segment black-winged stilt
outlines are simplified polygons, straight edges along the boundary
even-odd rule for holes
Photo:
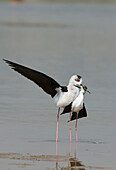
[[[3,59],[11,68],[19,73],[32,81],[42,88],[43,90],[51,96],[58,107],[57,122],[56,140],[57,142],[58,140],[58,132],[59,120],[59,116],[60,108],[64,108],[74,101],[75,99],[78,100],[78,98],[77,98],[80,93],[80,85],[82,84],[82,80],[81,76],[77,75],[74,75],[70,78],[68,86],[62,86],[52,78],[43,73],[29,68],[16,63],[10,61],[5,59]],[[71,138],[70,139],[71,141]]]
[[[88,116],[87,115],[87,113],[84,102],[84,96],[86,92],[87,92],[91,93],[87,90],[87,87],[82,85],[82,84],[79,86],[78,87],[80,90],[79,94],[76,99],[67,106],[66,106],[61,114],[61,115],[67,113],[71,112],[70,113],[70,120],[67,122],[71,123],[69,122],[76,119],[75,129],[76,133],[76,142],[77,140],[77,119],[84,117]],[[70,140],[71,138],[71,125],[69,126],[70,134]],[[71,117],[71,113],[72,111],[72,115]]]

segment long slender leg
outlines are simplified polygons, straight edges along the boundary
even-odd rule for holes
[[[58,158],[57,160],[58,152],[58,142],[56,140],[56,170],[58,170]]]
[[[70,144],[71,142],[71,111],[70,113],[70,119],[69,124],[69,128],[70,140]]]
[[[76,160],[76,153],[77,147],[77,143],[76,141],[75,153],[74,154]]]
[[[71,147],[71,143],[70,141],[69,150],[69,156],[70,158]]]
[[[76,144],[78,142],[78,138],[77,131],[77,125],[78,117],[78,113],[77,113],[75,126],[76,138]]]
[[[70,113],[69,126],[69,128],[70,140],[69,152],[69,156],[70,156],[71,146],[71,111]]]
[[[58,132],[59,122],[59,118],[60,106],[58,109],[57,120],[57,124],[56,137],[56,142],[58,142]]]

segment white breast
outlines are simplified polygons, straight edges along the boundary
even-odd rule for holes
[[[67,86],[68,90],[68,92],[63,92],[60,90],[58,90],[58,93],[53,97],[55,98],[53,98],[55,103],[56,103],[58,107],[63,107],[63,108],[68,105],[76,99],[79,93],[79,89],[76,87],[72,85],[68,85],[70,86]]]
[[[79,112],[83,107],[83,101],[84,97],[83,93],[80,92],[79,96],[76,98],[72,104],[72,109],[70,109],[74,112]]]

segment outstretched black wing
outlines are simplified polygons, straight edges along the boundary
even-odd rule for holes
[[[54,79],[48,76],[43,73],[37,71],[24,66],[18,64],[7,60],[3,59],[7,64],[10,64],[8,65],[12,67],[12,69],[13,69],[19,73],[32,81],[42,88],[44,91],[53,97],[56,95],[57,91],[55,89],[59,87],[61,87]]]

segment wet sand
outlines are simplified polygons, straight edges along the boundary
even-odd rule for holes
[[[58,168],[67,170],[70,169],[84,169],[82,170],[89,169],[109,169],[106,167],[99,167],[85,166],[80,162],[76,159],[72,157],[59,155],[30,155],[29,153],[25,155],[24,154],[16,153],[0,153],[0,163],[2,159],[7,160],[7,165],[9,169],[11,168],[15,168],[17,165],[17,169],[24,168],[34,169],[37,168],[44,169],[40,167],[42,166],[39,166],[38,161],[41,165],[41,162],[44,162],[46,164],[46,168],[45,169],[49,169],[51,168],[47,167],[48,162],[52,162],[54,165],[54,161],[56,163],[56,167],[51,169],[58,169]],[[57,164],[64,163],[68,165],[62,166],[61,166]],[[4,168],[4,164],[2,163],[1,164],[2,168]]]

